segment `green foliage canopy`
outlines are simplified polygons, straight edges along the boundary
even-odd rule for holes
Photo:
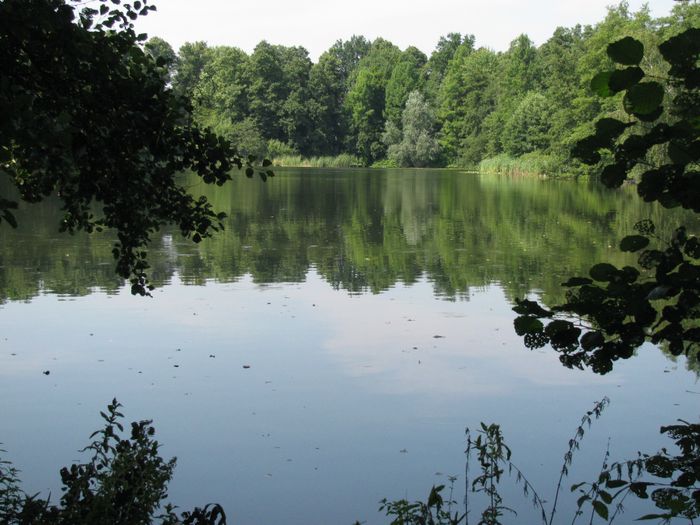
[[[185,170],[195,171],[206,183],[222,184],[229,179],[231,169],[246,164],[231,144],[192,122],[187,101],[171,92],[163,75],[163,60],[155,61],[140,47],[146,36],[134,33],[133,20],[155,9],[145,1],[137,1],[112,8],[105,0],[76,12],[80,2],[57,0],[5,0],[0,3],[0,141],[0,175],[9,179],[17,194],[0,197],[0,218],[13,226],[17,224],[12,211],[17,205],[16,198],[35,203],[50,195],[57,195],[63,203],[64,216],[59,227],[64,231],[114,229],[118,238],[113,250],[118,275],[131,279],[133,294],[148,294],[146,248],[152,235],[164,224],[175,223],[184,236],[198,242],[220,228],[223,215],[215,212],[206,198],[194,199],[177,181],[176,175]]]

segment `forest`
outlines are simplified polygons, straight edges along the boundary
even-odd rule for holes
[[[190,100],[196,122],[231,140],[243,154],[274,159],[277,165],[311,166],[448,167],[567,176],[585,173],[584,167],[569,157],[571,146],[590,133],[595,120],[619,112],[621,95],[600,99],[589,89],[594,73],[612,65],[605,52],[607,44],[626,35],[642,41],[647,49],[655,49],[660,42],[686,28],[700,25],[700,7],[692,2],[678,2],[668,17],[654,18],[646,6],[635,13],[625,1],[609,9],[604,20],[592,26],[558,27],[547,41],[538,47],[525,33],[514,38],[505,53],[481,47],[473,34],[450,33],[440,38],[430,57],[415,47],[402,49],[381,37],[371,42],[362,36],[337,41],[313,63],[303,46],[287,47],[261,41],[250,55],[235,47],[223,46],[210,47],[204,42],[186,42],[176,53],[166,41],[154,36],[146,45],[147,51],[160,62],[174,91]],[[643,66],[651,75],[663,73],[663,62],[658,53],[647,56]]]

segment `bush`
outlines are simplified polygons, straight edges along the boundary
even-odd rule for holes
[[[276,139],[270,139],[267,144],[267,157],[275,159],[273,158],[292,156],[298,156],[298,152],[294,148],[288,144]]]

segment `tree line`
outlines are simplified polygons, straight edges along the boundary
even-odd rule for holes
[[[241,153],[273,158],[294,155],[303,157],[348,155],[357,165],[409,167],[440,166],[475,167],[487,158],[498,167],[521,163],[550,174],[582,170],[568,155],[572,145],[592,131],[592,121],[618,112],[619,96],[601,100],[590,90],[590,81],[598,69],[611,65],[605,51],[608,43],[628,35],[638,39],[649,49],[655,49],[659,42],[687,28],[700,26],[700,7],[694,2],[680,0],[667,17],[653,18],[647,6],[633,13],[626,2],[610,8],[604,20],[592,26],[558,27],[547,41],[538,48],[526,34],[516,37],[504,53],[478,46],[474,35],[454,33],[441,37],[429,57],[413,46],[403,50],[381,37],[371,42],[360,35],[336,42],[313,63],[305,49],[260,42],[250,54],[230,46],[209,47],[205,42],[185,43],[176,53],[166,41],[154,36],[146,45],[147,52],[159,59],[172,90],[191,102],[194,121],[235,142]],[[663,74],[662,58],[653,54],[646,58],[648,71]]]

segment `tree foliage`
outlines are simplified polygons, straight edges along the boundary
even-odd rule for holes
[[[164,59],[154,59],[140,47],[146,36],[134,33],[133,20],[155,9],[145,0],[112,7],[104,0],[93,6],[77,10],[81,3],[58,0],[4,0],[0,5],[0,153],[0,174],[10,180],[18,195],[0,197],[0,217],[14,227],[17,223],[12,211],[17,205],[17,198],[33,203],[55,194],[62,200],[64,215],[59,228],[64,231],[114,229],[118,238],[113,250],[118,275],[131,279],[133,294],[148,294],[146,248],[153,234],[166,223],[176,223],[184,236],[198,242],[219,229],[224,215],[216,213],[206,198],[195,199],[177,181],[177,174],[188,169],[197,173],[205,183],[221,184],[230,179],[232,167],[248,164],[228,142],[193,123],[186,100],[172,93],[163,75]]]
[[[387,121],[387,127],[383,139],[388,147],[388,158],[400,167],[424,167],[429,166],[437,160],[440,151],[438,142],[435,136],[435,117],[427,102],[419,91],[413,91],[409,95],[403,111],[401,121],[402,125],[399,130],[391,121]]]
[[[672,355],[691,354],[700,343],[700,239],[687,233],[685,226],[678,226],[670,239],[657,238],[655,226],[650,220],[641,220],[635,226],[636,234],[623,238],[620,243],[621,251],[639,253],[638,265],[619,268],[609,263],[595,264],[587,276],[572,278],[564,284],[569,290],[566,303],[547,309],[532,301],[522,300],[514,310],[521,315],[515,321],[515,329],[532,349],[549,343],[559,353],[561,362],[568,367],[590,367],[600,374],[612,369],[614,360],[631,357],[636,349],[646,341],[667,346]],[[658,202],[666,208],[681,207],[700,213],[700,125],[700,68],[700,28],[691,28],[661,43],[657,48],[669,67],[666,78],[649,77],[641,66],[645,56],[643,43],[628,36],[609,45],[608,56],[621,67],[596,74],[590,85],[599,96],[610,97],[621,94],[625,118],[601,118],[595,125],[595,133],[578,142],[573,153],[589,164],[603,163],[601,180],[609,188],[618,188],[636,171],[640,172],[637,192],[645,202]],[[575,325],[572,316],[581,320]]]
[[[609,8],[606,18],[593,26],[558,27],[550,39],[537,48],[527,34],[518,35],[504,53],[478,48],[474,35],[450,33],[440,38],[429,58],[412,45],[402,50],[381,37],[372,42],[359,35],[335,43],[312,65],[303,48],[271,45],[263,41],[251,55],[243,57],[245,74],[217,58],[224,48],[209,48],[202,42],[183,45],[171,79],[174,90],[192,98],[197,123],[219,131],[251,118],[264,142],[274,141],[302,157],[350,154],[368,165],[385,160],[389,153],[381,137],[386,128],[402,129],[402,115],[409,93],[419,90],[436,116],[436,128],[441,147],[440,165],[475,167],[483,160],[509,158],[548,174],[576,176],[593,172],[569,156],[572,145],[591,131],[589,123],[598,118],[615,115],[618,98],[601,99],[589,93],[591,71],[610,61],[605,50],[608,42],[630,35],[649,48],[687,27],[698,27],[700,5],[680,1],[667,17],[653,19],[647,7],[633,13],[625,1]],[[663,61],[658,53],[650,53],[643,64],[648,74],[663,75]],[[201,94],[212,90],[225,98],[237,93],[238,104],[213,104]],[[529,116],[534,117],[532,141],[527,137]],[[538,101],[541,95],[547,102],[546,109]],[[510,118],[518,111],[519,119]],[[228,47],[230,53],[241,51]]]

